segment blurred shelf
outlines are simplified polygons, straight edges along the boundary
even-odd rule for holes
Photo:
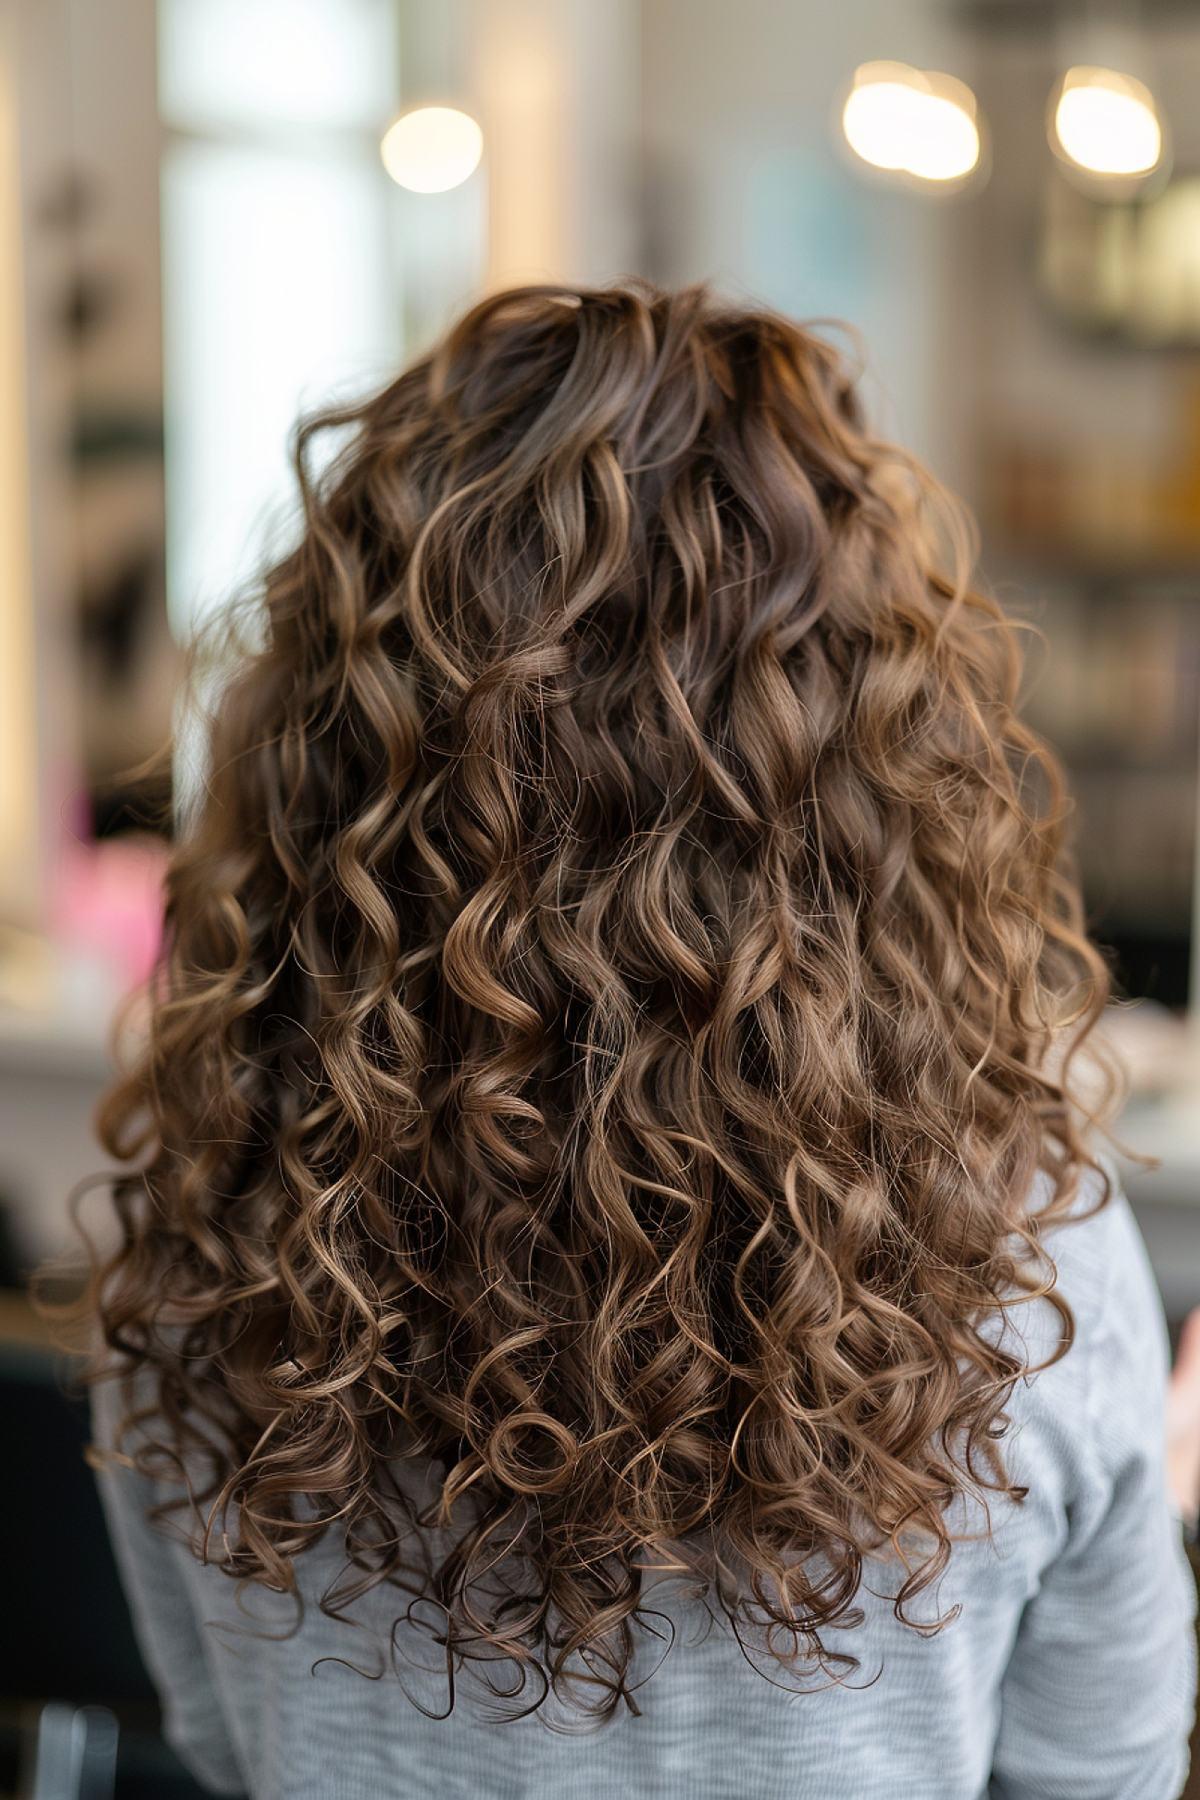
[[[1132,753],[1117,746],[1098,748],[1085,742],[1078,748],[1060,735],[1055,738],[1055,747],[1059,755],[1068,759],[1073,774],[1078,778],[1094,778],[1103,780],[1145,778],[1157,780],[1172,777],[1188,783],[1198,780],[1194,752],[1186,753],[1182,749],[1178,756],[1159,755],[1154,758],[1139,759]]]
[[[57,1348],[58,1344],[47,1320],[35,1310],[31,1300],[23,1291],[0,1289],[0,1344],[23,1346],[34,1348]]]
[[[82,1009],[74,1012],[44,1013],[0,1007],[0,1071],[15,1075],[36,1075],[102,1082],[113,1072],[108,1046],[109,1020]]]
[[[1024,545],[1003,538],[995,527],[989,536],[985,531],[984,572],[993,581],[1053,578],[1091,587],[1108,588],[1163,583],[1184,587],[1194,586],[1200,597],[1200,548],[1155,553],[1122,550],[1116,547],[1107,552],[1090,547],[1032,541]]]
[[[1160,1168],[1130,1176],[1130,1183],[1149,1198],[1164,1203],[1200,1206],[1200,1094],[1179,1094],[1164,1099],[1132,1099],[1113,1128],[1117,1140],[1137,1153],[1155,1158]]]

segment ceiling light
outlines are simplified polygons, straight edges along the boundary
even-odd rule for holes
[[[858,156],[873,166],[937,184],[963,179],[979,165],[981,147],[975,96],[966,85],[952,77],[894,62],[873,62],[859,66],[843,110],[842,125],[848,143]]]
[[[1071,163],[1091,173],[1106,176],[1127,177],[1148,174],[1158,166],[1163,152],[1163,134],[1153,95],[1142,81],[1111,69],[1082,65],[1069,68],[1052,97],[1052,143]]]
[[[443,106],[419,106],[402,113],[386,131],[380,147],[383,162],[389,176],[404,188],[420,193],[443,192],[463,184],[478,166],[483,150],[483,134],[477,122],[465,112]]]

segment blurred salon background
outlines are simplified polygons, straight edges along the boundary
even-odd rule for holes
[[[1161,1163],[1125,1171],[1174,1323],[1200,1300],[1200,783],[1200,11],[1192,0],[1087,5],[1055,0],[861,0],[841,7],[763,0],[0,0],[0,1407],[10,1473],[0,1492],[7,1620],[0,1657],[0,1793],[33,1792],[33,1744],[41,1732],[38,1800],[84,1791],[134,1796],[193,1794],[158,1741],[152,1695],[119,1599],[79,1449],[85,1426],[22,1290],[33,1265],[69,1251],[68,1198],[100,1162],[89,1131],[115,1003],[146,971],[154,953],[170,781],[133,773],[168,736],[185,641],[213,610],[243,591],[295,523],[287,441],[296,412],[379,384],[481,290],[533,277],[594,282],[636,272],[673,284],[700,278],[859,335],[877,425],[913,447],[978,513],[984,578],[1031,626],[1029,712],[1067,761],[1078,798],[1078,841],[1093,929],[1110,951],[1121,998],[1109,1023],[1131,1076],[1120,1136]]]

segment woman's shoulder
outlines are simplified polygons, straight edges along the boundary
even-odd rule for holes
[[[1089,1357],[1109,1355],[1118,1347],[1137,1344],[1149,1364],[1168,1361],[1167,1332],[1160,1296],[1146,1244],[1114,1161],[1105,1155],[1081,1172],[1076,1188],[1063,1214],[1039,1229],[1040,1240],[1054,1268],[1054,1291],[1069,1305],[1074,1322],[1074,1343]],[[1040,1201],[1035,1193],[1032,1210],[1036,1218]]]
[[[1001,1339],[1033,1372],[1018,1384],[1011,1410],[1018,1425],[1031,1427],[1040,1443],[1050,1440],[1070,1469],[1073,1483],[1113,1480],[1127,1457],[1162,1458],[1163,1410],[1170,1358],[1166,1319],[1147,1247],[1114,1162],[1101,1157],[1096,1168],[1085,1169],[1065,1211],[1037,1233],[1053,1271],[1050,1295],[1016,1302],[1005,1314]],[[1030,1203],[1035,1219],[1051,1193],[1045,1182]]]

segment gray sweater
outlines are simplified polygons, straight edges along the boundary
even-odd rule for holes
[[[277,1635],[293,1619],[291,1604],[256,1587],[239,1607],[234,1583],[144,1521],[150,1485],[116,1467],[101,1477],[103,1499],[145,1654],[163,1696],[167,1736],[204,1785],[219,1793],[246,1792],[261,1800],[843,1800],[1174,1800],[1185,1778],[1195,1682],[1194,1585],[1163,1483],[1163,1411],[1167,1348],[1161,1307],[1142,1241],[1124,1198],[1093,1218],[1055,1231],[1051,1244],[1078,1327],[1077,1342],[1058,1365],[1017,1387],[1008,1464],[1031,1491],[1023,1505],[992,1505],[992,1535],[957,1545],[927,1616],[960,1605],[959,1617],[929,1638],[897,1624],[889,1604],[898,1576],[882,1563],[868,1576],[864,1625],[830,1641],[861,1659],[850,1684],[787,1694],[750,1666],[725,1628],[706,1629],[694,1601],[659,1599],[678,1627],[675,1644],[639,1695],[642,1712],[580,1736],[566,1713],[493,1724],[468,1677],[448,1718],[426,1715],[446,1708],[428,1637],[392,1623],[400,1609],[393,1590],[374,1590],[343,1623],[325,1617],[314,1602],[341,1565],[336,1542],[326,1541],[297,1564],[306,1607],[297,1633]],[[1024,1304],[1009,1317],[1036,1357],[1058,1333],[1057,1316],[1044,1303]],[[94,1402],[98,1441],[111,1434],[114,1388],[105,1383]]]

